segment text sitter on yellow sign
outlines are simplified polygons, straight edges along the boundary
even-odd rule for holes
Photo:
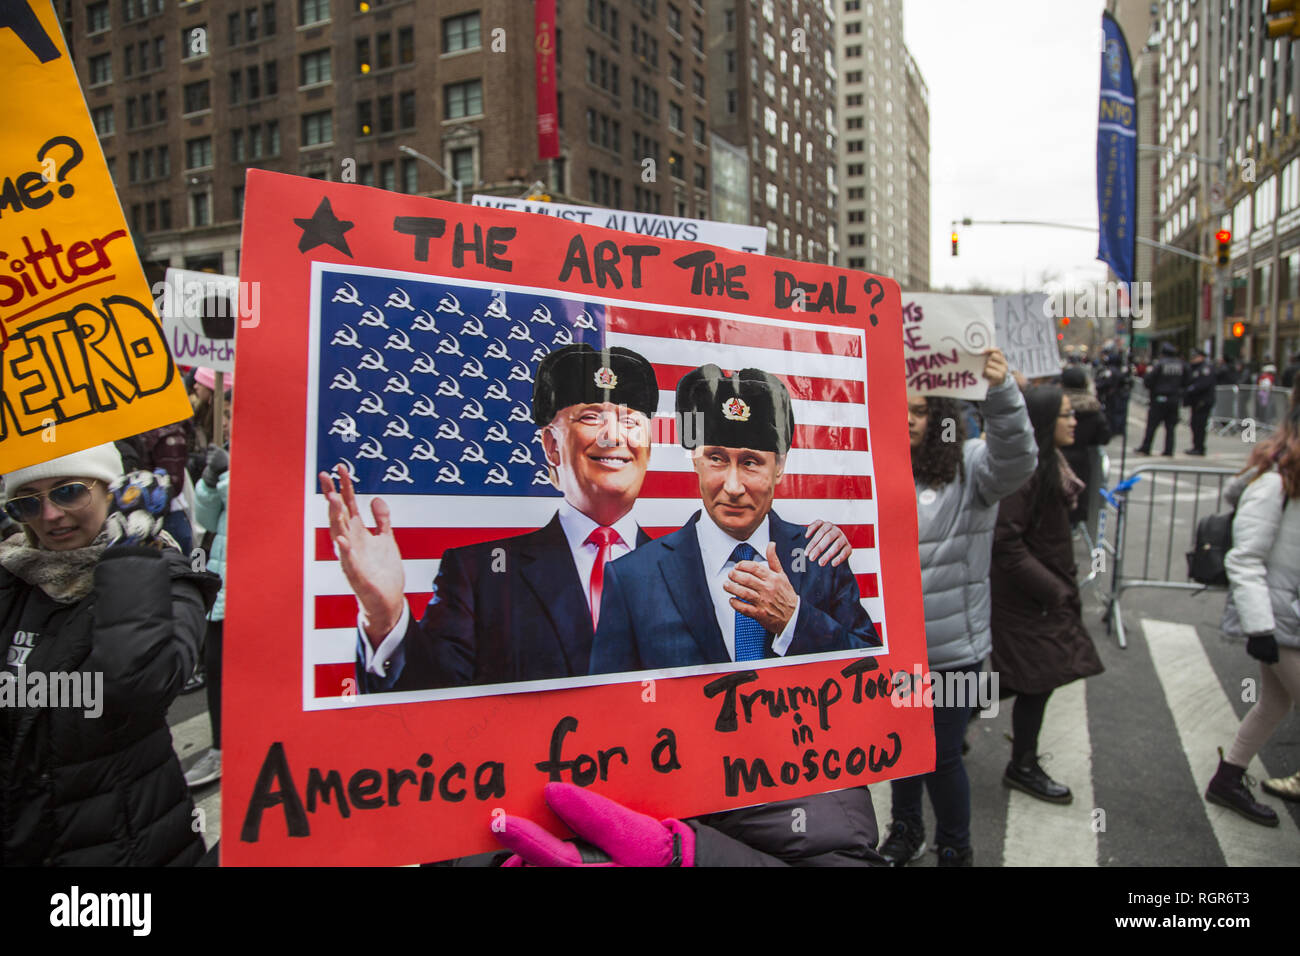
[[[0,115],[0,471],[7,472],[186,418],[192,411],[153,308],[148,287],[53,8],[49,0],[0,0],[0,63],[5,67],[7,94]]]

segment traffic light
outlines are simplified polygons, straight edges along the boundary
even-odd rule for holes
[[[955,231],[951,233],[951,253],[954,258],[958,255],[958,233]]]
[[[1067,328],[1070,324],[1070,317],[1062,317],[1060,321],[1063,328]]]
[[[1217,264],[1220,266],[1228,266],[1230,259],[1230,247],[1232,235],[1230,231],[1226,230],[1220,230],[1216,233],[1217,247]]]
[[[1269,0],[1266,14],[1287,14],[1270,20],[1267,25],[1269,38],[1274,39],[1286,37],[1293,39],[1300,37],[1300,19],[1297,15],[1297,0]]]
[[[1245,330],[1244,322],[1238,321],[1233,323],[1231,330],[1233,338],[1239,338],[1243,337]]]

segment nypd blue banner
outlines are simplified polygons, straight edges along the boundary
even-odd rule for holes
[[[1097,180],[1099,223],[1099,258],[1107,263],[1121,282],[1133,282],[1135,257],[1137,122],[1132,66],[1126,41],[1118,23],[1109,14],[1103,13],[1104,50],[1102,55],[1097,150]]]

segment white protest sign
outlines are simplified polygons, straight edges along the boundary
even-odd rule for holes
[[[163,322],[164,333],[175,361],[180,365],[205,367],[221,372],[234,373],[235,331],[241,317],[238,277],[167,268],[165,282],[154,285],[155,306]]]
[[[1060,357],[1054,322],[1048,304],[1049,297],[1041,292],[993,297],[993,303],[998,345],[1004,352],[1011,370],[1018,371],[1027,378],[1057,375],[1061,370]]]
[[[985,350],[994,346],[994,317],[991,297],[982,296],[907,293],[902,294],[906,386],[909,392],[979,401],[985,399],[988,383],[983,374]]]
[[[562,219],[659,238],[678,239],[711,244],[743,252],[765,254],[767,231],[761,227],[588,206],[582,206],[476,194],[472,196],[472,205],[547,215]]]

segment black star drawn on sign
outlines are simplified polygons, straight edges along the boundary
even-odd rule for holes
[[[294,223],[303,230],[298,246],[299,251],[303,253],[320,245],[327,245],[353,258],[343,233],[354,228],[354,222],[337,219],[333,211],[328,197],[322,199],[320,204],[310,218],[295,218]]]

